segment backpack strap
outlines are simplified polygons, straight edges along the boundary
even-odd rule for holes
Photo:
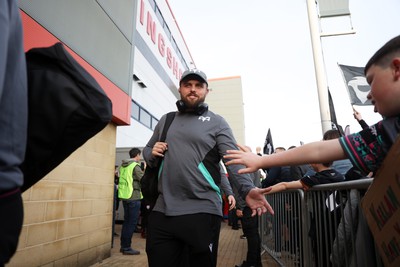
[[[174,119],[176,112],[171,112],[167,113],[166,119],[163,130],[161,135],[160,142],[164,142],[166,138],[166,135],[171,124]]]

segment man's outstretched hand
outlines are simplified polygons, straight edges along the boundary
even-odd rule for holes
[[[271,190],[270,186],[269,188],[260,188],[254,187],[256,188],[251,189],[247,195],[246,198],[246,202],[248,206],[252,209],[252,216],[257,215],[255,214],[261,215],[261,214],[269,212],[269,213],[274,214],[274,211],[271,206],[268,202],[265,197],[265,194],[269,192]]]

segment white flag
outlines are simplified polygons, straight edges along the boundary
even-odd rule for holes
[[[371,101],[366,98],[370,90],[370,87],[366,80],[364,73],[364,67],[358,67],[342,65],[338,64],[341,70],[349,93],[350,101],[352,105],[372,105]]]

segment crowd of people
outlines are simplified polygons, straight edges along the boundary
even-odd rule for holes
[[[343,136],[336,129],[325,133],[322,141],[315,142],[286,150],[281,147],[276,148],[272,155],[262,156],[252,153],[248,147],[240,145],[238,151],[231,130],[223,118],[210,111],[204,101],[208,92],[208,82],[205,74],[198,70],[187,70],[181,77],[179,91],[181,98],[177,103],[178,111],[165,142],[159,142],[160,134],[166,116],[162,117],[144,151],[144,157],[147,164],[152,165],[158,160],[163,160],[163,166],[159,176],[159,196],[153,210],[150,214],[146,246],[149,266],[216,266],[218,242],[222,213],[221,178],[221,160],[223,160],[237,203],[234,215],[241,219],[244,236],[248,241],[248,252],[247,257],[240,266],[262,266],[261,259],[250,255],[260,255],[260,239],[254,233],[256,216],[266,212],[273,213],[273,209],[265,199],[264,194],[270,194],[289,189],[300,189],[307,190],[317,184],[340,182],[346,180],[346,175],[356,168],[360,170],[360,177],[373,174],[380,166],[398,131],[400,106],[395,97],[399,90],[400,70],[400,37],[396,37],[380,49],[367,64],[365,69],[367,80],[372,85],[368,97],[385,119],[370,127],[366,126],[359,113],[354,109],[354,116],[363,128],[361,132]],[[387,90],[393,95],[389,100],[382,96],[382,77],[391,76],[391,82],[386,82]],[[266,170],[267,176],[261,182],[259,173],[261,169]],[[233,229],[239,229],[235,219],[232,222]],[[259,181],[265,189],[261,189],[256,186]],[[199,120],[200,116],[208,120]],[[206,225],[200,222],[211,222]]]
[[[250,174],[253,186],[261,188],[268,188],[267,195],[291,189],[300,189],[307,190],[315,185],[327,183],[332,183],[361,178],[360,172],[355,172],[350,159],[342,159],[333,161],[305,164],[300,164],[296,161],[294,165],[274,166],[267,168],[259,168]],[[117,204],[121,199],[124,209],[124,220],[121,235],[121,252],[125,255],[137,255],[141,252],[131,247],[131,241],[135,230],[140,221],[142,237],[146,239],[147,218],[152,209],[140,193],[140,180],[143,174],[144,164],[140,165],[141,159],[141,151],[137,148],[132,148],[129,152],[130,158],[122,162],[121,166],[117,167],[116,185],[120,189],[116,195]],[[235,230],[242,229],[243,233],[239,238],[246,239],[248,246],[247,257],[236,267],[257,266],[262,266],[261,255],[261,237],[260,239],[258,212],[254,215],[252,209],[247,205],[245,200],[239,192],[238,183],[232,182],[224,164],[220,161],[218,178],[212,177],[213,181],[220,179],[219,191],[222,198],[222,219],[228,219],[228,224]],[[197,258],[190,253],[191,248],[189,244],[177,237],[172,237],[175,235],[176,225],[169,227],[171,239],[177,239],[182,243],[182,247],[173,262],[180,262],[181,266],[192,266],[190,257]],[[218,245],[218,234],[220,226],[216,230],[213,228],[209,229],[212,236],[213,248],[208,259],[210,266],[216,266]],[[277,225],[275,231],[280,233],[275,235],[275,248],[279,253],[283,243],[281,233],[291,230],[287,228],[289,223]],[[341,137],[340,131],[334,129],[326,131],[322,140],[336,140]],[[365,130],[369,128],[362,118],[361,113],[354,109],[354,117]],[[315,229],[310,229],[310,237],[314,246],[316,246],[315,239]],[[283,147],[276,147],[272,154],[278,154],[287,150]],[[199,77],[194,74],[188,78],[202,82],[203,77]],[[251,147],[243,146],[242,150],[251,153]],[[261,156],[261,147],[256,147],[256,155]],[[296,239],[300,238],[290,233],[289,238]],[[191,215],[193,208],[183,211]],[[325,262],[331,251],[323,255]],[[166,224],[172,218],[164,216]],[[163,202],[161,210],[165,209],[167,204]],[[168,148],[165,143],[163,155]],[[290,146],[288,150],[296,148],[296,146]],[[287,208],[288,203],[280,203]],[[217,225],[219,220],[213,220]],[[299,246],[298,239],[295,246]],[[186,217],[182,222],[186,222]],[[146,248],[150,250],[150,245]],[[161,154],[162,148],[158,153]],[[178,245],[175,250],[179,249]]]
[[[352,166],[349,171],[356,168],[362,176],[373,176],[381,166],[391,146],[396,142],[400,126],[400,100],[399,96],[400,92],[400,35],[389,41],[374,54],[365,66],[365,73],[367,81],[372,86],[367,98],[371,100],[376,112],[380,113],[384,119],[375,124],[368,127],[359,120],[363,129],[359,132],[333,139],[310,143],[296,148],[264,157],[260,157],[251,153],[247,152],[243,146],[239,146],[242,150],[233,150],[227,151],[226,159],[232,159],[226,163],[230,165],[240,164],[245,166],[238,173],[250,173],[261,168],[271,168],[275,166],[284,166],[296,164],[319,163],[333,162],[339,160],[350,159]],[[360,114],[355,111],[354,115],[356,119]],[[309,185],[301,183],[303,188]]]

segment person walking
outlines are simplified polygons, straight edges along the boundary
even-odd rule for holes
[[[140,188],[140,181],[143,175],[143,171],[140,166],[141,152],[139,148],[133,148],[129,151],[130,159],[123,160],[121,167],[119,169],[118,197],[122,200],[124,211],[124,221],[122,227],[120,240],[121,244],[120,252],[125,255],[139,255],[141,251],[135,250],[131,247],[132,237],[138,222],[142,196]]]
[[[243,233],[247,241],[247,252],[246,259],[239,265],[235,265],[235,267],[262,267],[261,254],[261,238],[259,232],[259,215],[252,216],[252,210],[247,206],[245,201],[239,196],[237,196],[237,216],[241,218],[242,223]],[[260,174],[260,169],[258,171],[251,173],[253,184],[257,187],[261,187]],[[251,148],[246,145],[247,151],[251,152]],[[234,190],[235,192],[238,190]]]
[[[216,267],[216,248],[222,220],[222,202],[220,188],[221,179],[219,163],[226,151],[230,149],[238,149],[231,129],[225,119],[209,110],[205,100],[209,91],[207,78],[204,72],[196,69],[191,69],[184,72],[181,76],[179,87],[180,100],[176,103],[178,110],[167,134],[165,142],[158,142],[166,119],[166,115],[162,116],[157,125],[152,136],[143,150],[143,156],[149,166],[154,166],[157,161],[162,160],[158,180],[159,195],[155,205],[149,217],[147,232],[146,249],[149,267]],[[242,198],[246,200],[253,213],[274,212],[264,196],[270,189],[261,189],[254,186],[249,175],[238,175],[239,166],[230,166],[227,170],[231,183],[235,183]]]

